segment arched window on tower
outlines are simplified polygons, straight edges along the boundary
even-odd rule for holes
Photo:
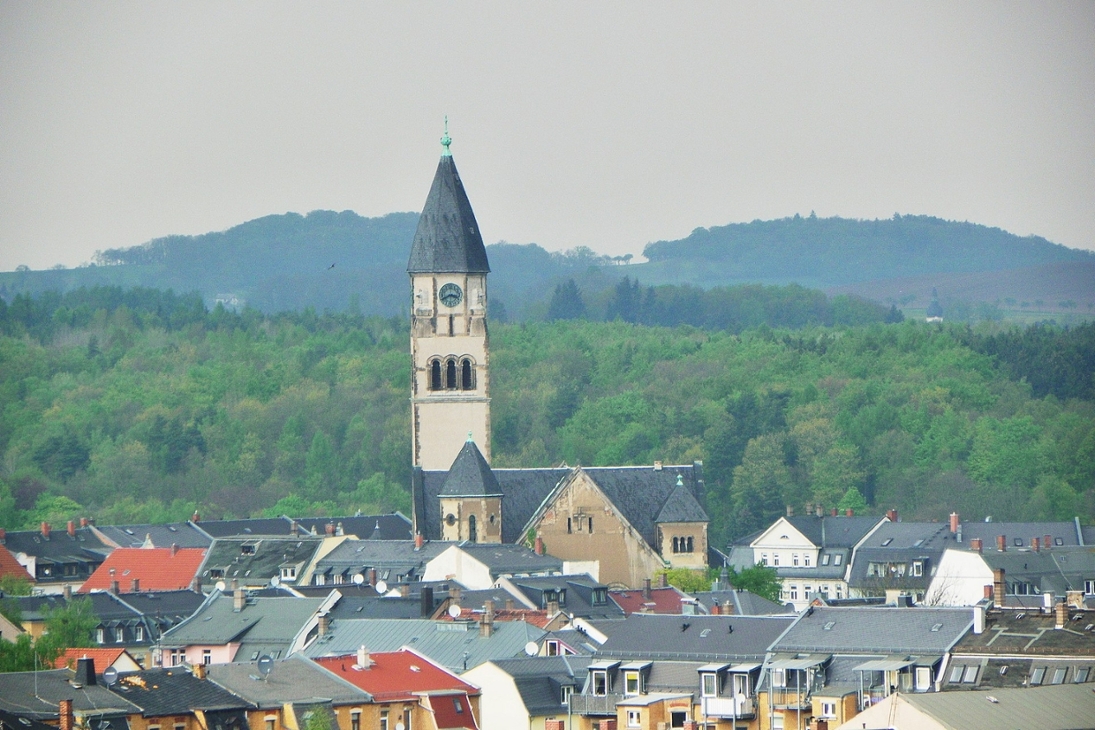
[[[468,541],[472,543],[477,543],[477,529],[476,518],[474,515],[470,515],[468,519]]]
[[[455,359],[450,358],[446,362],[446,369],[445,386],[449,389],[457,389],[457,368]]]
[[[461,390],[475,390],[475,385],[474,368],[470,358],[464,358],[461,362]]]
[[[442,390],[442,373],[440,361],[434,359],[430,364],[430,390]]]

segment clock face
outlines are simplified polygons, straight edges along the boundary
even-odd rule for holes
[[[445,306],[450,308],[458,306],[461,302],[463,298],[463,293],[460,287],[454,283],[446,283],[441,288],[439,292],[439,299]]]

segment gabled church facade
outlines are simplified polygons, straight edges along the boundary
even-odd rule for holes
[[[527,469],[491,469],[490,464],[490,420],[487,276],[490,270],[482,237],[449,149],[448,133],[442,139],[443,151],[411,248],[408,270],[411,285],[412,425],[413,468],[412,488],[414,531],[427,539],[534,545],[538,536],[552,555],[570,561],[597,561],[600,582],[635,588],[660,569],[671,567],[703,568],[707,566],[707,524],[701,463],[681,466],[571,467]]]

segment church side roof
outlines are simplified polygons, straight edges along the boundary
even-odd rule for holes
[[[482,237],[469,201],[452,158],[447,154],[441,158],[414,237],[408,265],[408,273],[488,273],[490,269]]]
[[[439,496],[448,497],[490,497],[501,496],[503,492],[490,467],[473,441],[469,439],[459,453],[450,468],[441,488]]]

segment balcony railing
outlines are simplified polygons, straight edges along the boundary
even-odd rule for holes
[[[803,709],[808,707],[812,704],[809,691],[805,688],[798,689],[797,692],[795,688],[773,688],[770,692],[770,701],[773,707],[777,708],[798,709]]]
[[[754,698],[743,695],[738,695],[734,697],[702,697],[702,712],[706,717],[729,718],[742,718],[755,716],[756,710]]]
[[[572,694],[570,698],[571,704],[571,713],[589,716],[595,715],[610,716],[616,716],[616,704],[625,697],[621,694],[594,695],[582,694]]]

